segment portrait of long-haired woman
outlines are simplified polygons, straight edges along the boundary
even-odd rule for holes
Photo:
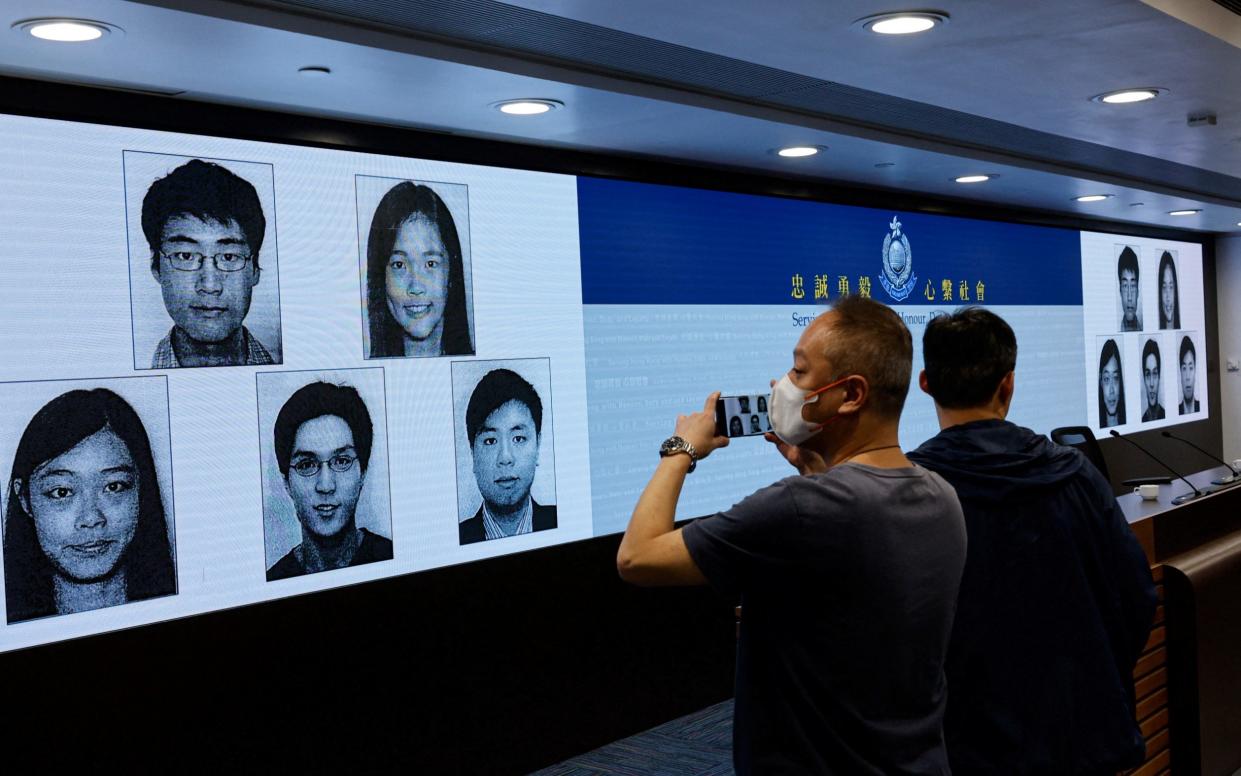
[[[19,440],[8,484],[3,543],[5,591],[8,623],[108,607],[176,593],[176,577],[166,515],[148,435],[139,416],[125,400],[110,390],[100,388],[65,392],[42,407],[31,420]]]
[[[406,180],[392,187],[381,199],[372,218],[366,250],[366,270],[369,358],[392,357],[426,357],[473,354],[466,276],[457,225],[444,200],[429,186]]]
[[[1125,399],[1120,351],[1114,339],[1107,339],[1100,351],[1098,381],[1098,406],[1099,428],[1107,428],[1126,424]]]
[[[1159,321],[1159,329],[1178,329],[1181,325],[1179,317],[1179,286],[1174,256],[1170,251],[1163,251],[1159,264],[1157,277],[1158,289]]]

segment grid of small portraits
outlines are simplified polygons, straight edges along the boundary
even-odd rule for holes
[[[1205,391],[1202,336],[1199,331],[1183,327],[1181,270],[1178,250],[1133,243],[1117,243],[1112,246],[1115,271],[1115,330],[1095,337],[1093,352],[1097,355],[1096,428],[1106,429],[1179,420],[1202,412],[1202,398]]]
[[[724,435],[731,438],[763,434],[771,430],[768,413],[769,396],[757,394],[755,395],[723,396],[720,400],[723,406],[722,418]]]

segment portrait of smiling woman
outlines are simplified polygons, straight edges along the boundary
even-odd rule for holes
[[[175,594],[176,578],[166,513],[147,431],[131,404],[109,389],[97,388],[65,392],[42,407],[29,422],[18,443],[7,491],[3,542],[5,589],[8,623],[91,610]]]
[[[469,310],[469,279],[458,226],[444,199],[428,185],[404,180],[388,189],[375,208],[366,242],[366,276],[367,358],[473,355],[474,349]],[[359,191],[377,180],[359,176]],[[466,189],[462,185],[439,184],[447,189]]]

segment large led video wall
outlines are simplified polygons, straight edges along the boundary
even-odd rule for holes
[[[927,319],[963,304],[986,304],[1012,323],[1021,345],[1013,419],[1038,430],[1081,424],[1129,431],[1206,418],[1202,259],[1200,245],[399,157],[0,115],[0,284],[7,300],[0,308],[0,463],[4,492],[1,651],[549,546],[621,530],[677,414],[699,406],[707,393],[756,394],[788,369],[795,340],[827,301],[843,294],[867,294],[896,308],[918,339]],[[722,450],[688,479],[680,518],[717,510],[790,471],[759,436]],[[929,398],[913,393],[902,424],[902,444],[914,446],[938,430]]]

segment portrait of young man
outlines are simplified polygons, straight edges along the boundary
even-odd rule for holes
[[[298,388],[282,405],[272,427],[274,455],[283,486],[283,493],[267,493],[270,509],[272,500],[288,498],[300,528],[300,542],[267,569],[268,581],[393,559],[392,540],[358,524],[364,516],[366,524],[387,523],[387,516],[360,515],[363,492],[371,466],[376,429],[369,410],[355,386],[316,381]]]
[[[1165,419],[1166,413],[1162,403],[1161,358],[1159,345],[1156,339],[1152,338],[1146,340],[1142,350],[1140,362],[1141,364],[1144,401],[1144,410],[1141,421],[1146,422]]]
[[[1188,336],[1184,336],[1181,341],[1179,352],[1179,365],[1181,392],[1181,399],[1179,403],[1179,414],[1183,415],[1196,413],[1200,411],[1200,401],[1195,397],[1196,383],[1196,350],[1192,339]]]
[[[544,443],[545,405],[534,385],[514,369],[502,367],[489,369],[471,390],[464,414],[464,437],[468,445],[473,483],[482,501],[474,514],[458,521],[459,543],[463,545],[521,535],[555,528],[557,524],[556,505],[537,502],[532,492],[540,465],[541,448]],[[535,364],[545,368],[545,359],[511,363],[529,368]],[[473,503],[463,498],[463,504]]]
[[[272,293],[260,316],[266,341],[245,325],[261,281],[270,276],[268,286],[275,290],[274,234],[255,183],[219,162],[195,158],[176,165],[177,157],[126,152],[127,186],[140,187],[141,171],[164,171],[145,190],[138,213],[150,271],[141,278],[138,254],[131,259],[136,367],[157,369],[280,364],[279,302]],[[162,301],[163,313],[148,309],[156,292]],[[146,349],[162,328],[162,335],[151,352]],[[269,166],[246,163],[246,167],[269,171]]]
[[[1120,331],[1125,332],[1135,332],[1142,330],[1142,315],[1139,284],[1140,274],[1138,255],[1132,246],[1123,246],[1117,258],[1117,272],[1118,292],[1120,303]]]

